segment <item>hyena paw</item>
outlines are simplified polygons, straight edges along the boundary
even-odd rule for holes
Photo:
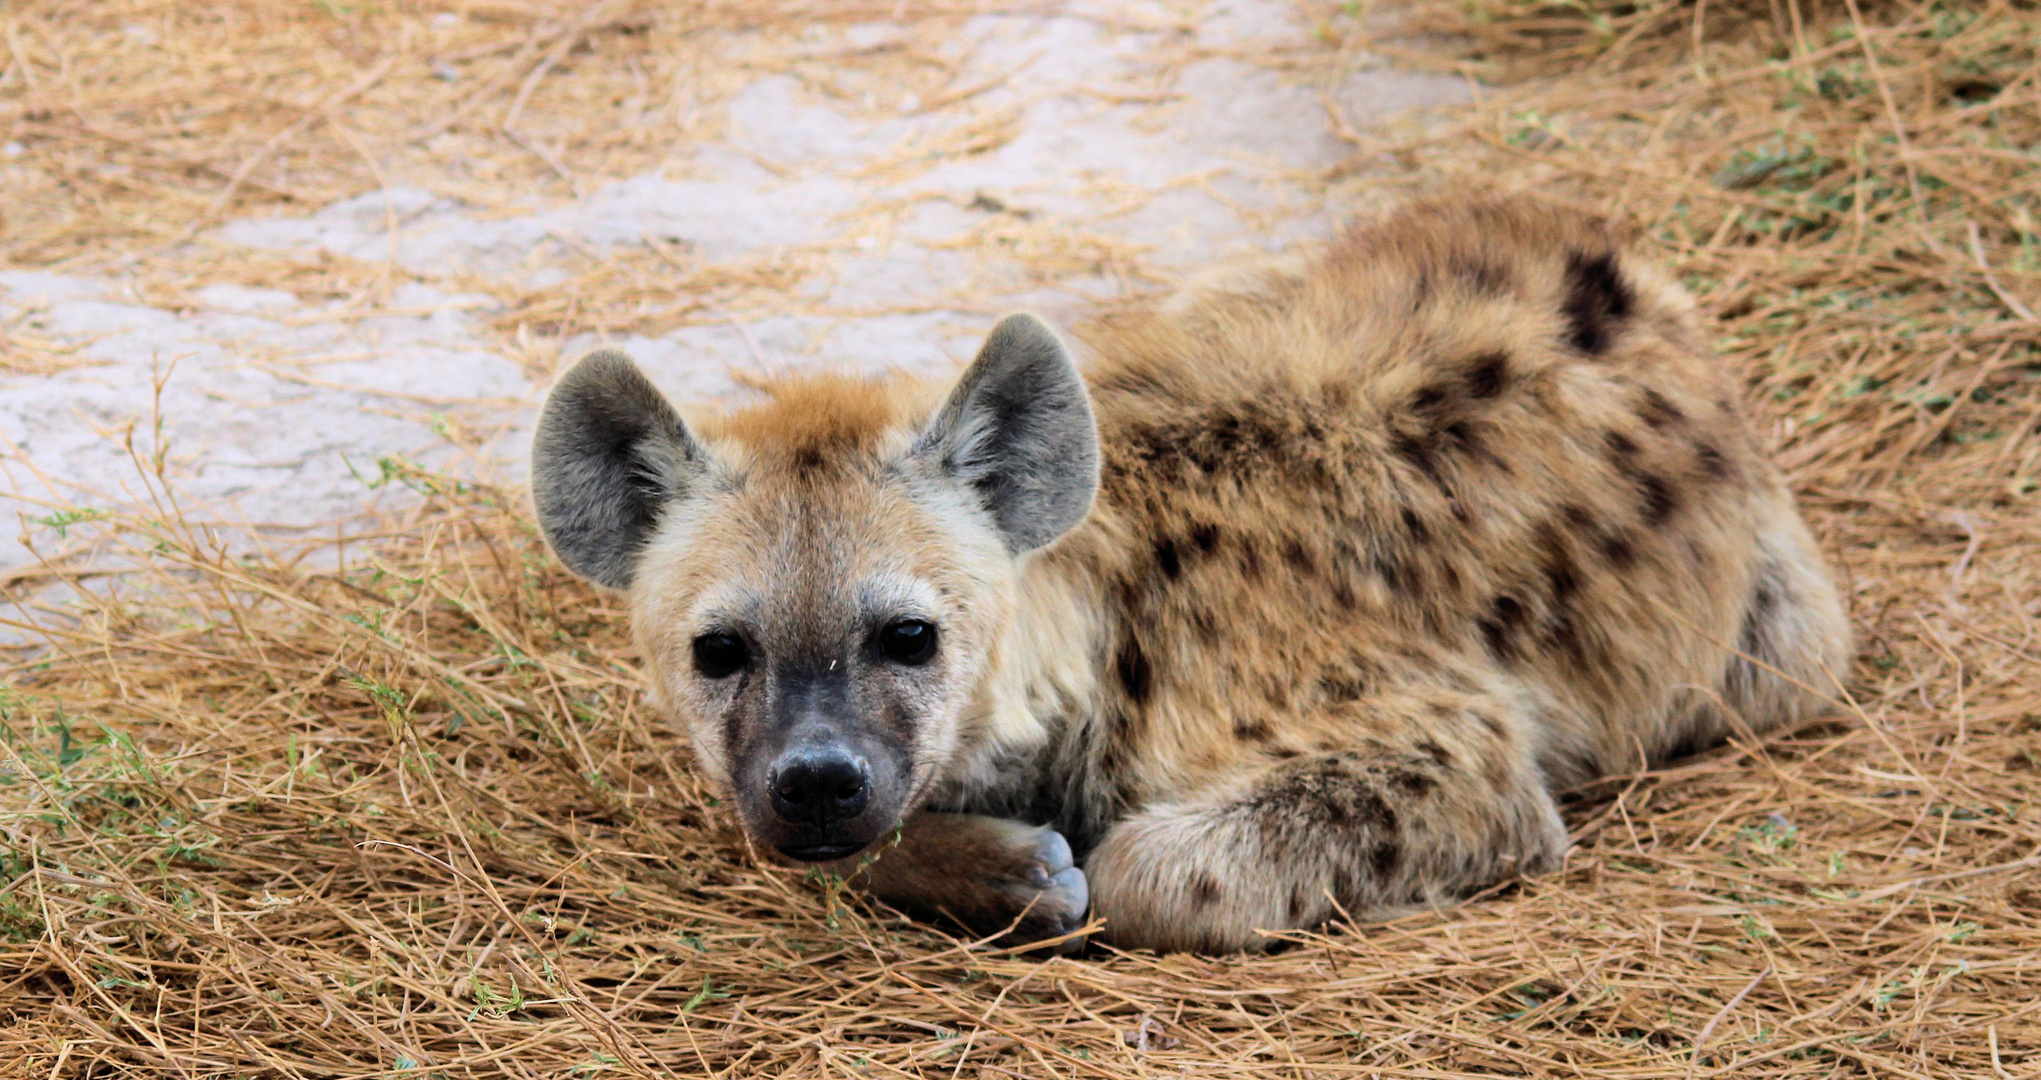
[[[976,936],[992,935],[1005,945],[1028,945],[1070,935],[1083,927],[1091,898],[1085,872],[1076,866],[1068,840],[1052,828],[997,817],[933,812],[915,816],[897,847],[882,849],[870,867],[872,889],[882,899],[918,916],[948,919]],[[1035,951],[1075,952],[1083,943],[1077,940],[1042,947]]]
[[[1007,922],[1015,927],[1006,939],[1012,943],[1024,943],[1063,936],[1075,932],[1084,924],[1089,905],[1089,889],[1084,871],[1075,865],[1070,845],[1060,832],[1044,827],[1024,839],[1025,846],[1018,861],[1020,876],[995,884],[996,891],[1012,908]],[[1082,946],[1079,939],[1057,946],[1058,952],[1071,952]]]

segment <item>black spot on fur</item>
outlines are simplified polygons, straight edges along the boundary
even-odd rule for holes
[[[1498,658],[1507,658],[1510,643],[1507,633],[1501,625],[1492,619],[1484,617],[1476,620],[1476,625],[1490,654]]]
[[[1636,483],[1642,503],[1644,519],[1648,525],[1660,526],[1670,519],[1679,507],[1679,495],[1666,478],[1654,473],[1644,472],[1636,476]]]
[[[796,452],[791,462],[794,471],[801,474],[810,474],[821,471],[825,464],[825,458],[820,449],[811,446],[803,447]]]
[[[1198,872],[1191,877],[1188,887],[1189,898],[1194,909],[1201,911],[1207,909],[1218,901],[1222,894],[1221,885],[1205,872]]]
[[[1351,610],[1357,605],[1357,598],[1351,585],[1344,579],[1336,580],[1331,591],[1334,604],[1343,610]]]
[[[1560,307],[1568,323],[1567,343],[1591,357],[1605,354],[1622,324],[1633,313],[1634,295],[1622,276],[1613,254],[1591,256],[1579,251],[1569,252],[1565,274],[1566,294]]]
[[[1287,903],[1287,918],[1289,922],[1295,923],[1301,920],[1307,905],[1305,897],[1300,893],[1293,892]]]
[[[1153,689],[1153,673],[1148,659],[1138,640],[1128,637],[1122,644],[1116,660],[1116,673],[1129,699],[1136,705],[1143,705],[1148,701]]]
[[[1236,718],[1233,725],[1233,735],[1242,741],[1265,742],[1273,738],[1273,732],[1267,721],[1262,718]]]
[[[1369,862],[1376,875],[1385,877],[1393,873],[1401,863],[1403,852],[1400,844],[1392,839],[1384,839],[1373,846],[1369,855]]]
[[[1209,553],[1214,550],[1218,543],[1219,537],[1219,526],[1210,524],[1195,524],[1190,531],[1190,538],[1193,545],[1202,553]]]
[[[1317,571],[1316,559],[1300,540],[1293,538],[1285,539],[1282,553],[1286,562],[1301,575],[1313,575]]]
[[[1489,399],[1500,394],[1509,377],[1508,367],[1509,357],[1504,351],[1494,351],[1477,356],[1471,360],[1467,369],[1466,384],[1468,394],[1475,399]]]
[[[1729,477],[1730,469],[1727,459],[1719,447],[1706,440],[1698,440],[1694,445],[1697,460],[1704,474],[1714,480],[1723,480]]]
[[[1555,607],[1567,604],[1578,591],[1580,584],[1579,574],[1568,538],[1552,523],[1546,522],[1538,528],[1537,533],[1542,554],[1547,591]]]
[[[1511,659],[1517,654],[1516,634],[1526,620],[1526,610],[1520,601],[1508,595],[1498,595],[1492,599],[1488,615],[1476,621],[1489,653],[1499,659]]]
[[[1638,415],[1650,427],[1657,431],[1686,421],[1686,414],[1657,390],[1647,387],[1641,393]]]
[[[1602,551],[1612,565],[1619,569],[1626,569],[1635,565],[1637,557],[1634,541],[1628,533],[1621,531],[1613,531],[1603,535],[1601,539]]]
[[[1436,385],[1422,387],[1410,399],[1409,407],[1412,412],[1425,413],[1436,411],[1447,401],[1449,394],[1446,388]]]
[[[1679,509],[1679,494],[1665,477],[1642,467],[1637,460],[1641,451],[1635,440],[1623,432],[1611,430],[1604,433],[1604,442],[1612,464],[1617,471],[1629,479],[1638,492],[1645,522],[1653,526],[1663,525]]]
[[[1409,434],[1399,434],[1393,441],[1391,450],[1436,484],[1440,479],[1434,448],[1429,441]]]
[[[1478,431],[1465,421],[1455,421],[1440,429],[1441,434],[1447,442],[1460,449],[1477,454],[1481,453],[1484,448]]]
[[[1375,572],[1382,580],[1386,588],[1393,592],[1401,591],[1404,587],[1406,571],[1402,563],[1387,553],[1376,553],[1372,559],[1372,566]]]
[[[1400,513],[1402,522],[1412,541],[1421,545],[1429,542],[1431,537],[1429,529],[1414,508],[1406,505],[1402,507]]]
[[[1182,568],[1176,545],[1172,539],[1164,538],[1154,544],[1154,557],[1158,567],[1166,578],[1174,580],[1180,576]]]
[[[1483,428],[1474,423],[1463,421],[1456,421],[1440,429],[1441,439],[1452,448],[1471,457],[1477,458],[1506,475],[1512,474],[1513,470],[1509,462],[1490,448],[1483,433]]]
[[[1390,784],[1397,792],[1411,798],[1422,798],[1436,789],[1438,783],[1431,777],[1413,770],[1397,770],[1390,773],[1388,779]]]

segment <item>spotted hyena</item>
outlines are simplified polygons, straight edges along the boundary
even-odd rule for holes
[[[565,373],[545,406],[536,441],[533,494],[545,533],[568,566],[628,595],[657,700],[690,729],[703,769],[731,794],[742,829],[762,847],[856,876],[885,901],[1026,941],[1067,934],[1093,915],[1116,945],[1209,950],[1256,948],[1261,930],[1310,927],[1342,912],[1366,920],[1449,903],[1502,880],[1555,868],[1567,846],[1553,791],[1704,748],[1739,724],[1760,732],[1810,713],[1849,659],[1847,623],[1818,550],[1753,436],[1686,294],[1594,217],[1526,200],[1423,204],[1342,236],[1313,258],[1240,269],[1153,307],[1108,313],[1077,332],[1084,364],[1036,317],[1007,317],[952,386],[822,375],[782,381],[760,406],[684,420],[622,354],[598,351]]]

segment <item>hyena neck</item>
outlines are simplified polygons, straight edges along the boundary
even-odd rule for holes
[[[1078,746],[1086,737],[1098,704],[1100,643],[1108,637],[1094,575],[1067,550],[1043,552],[1029,559],[1023,569],[1014,616],[987,669],[964,727],[957,755],[947,771],[941,800],[965,809],[1051,819],[1062,818],[1064,809],[1053,791],[1066,785],[1053,772],[1082,756]]]

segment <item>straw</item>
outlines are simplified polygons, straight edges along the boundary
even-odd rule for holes
[[[175,508],[68,523],[141,568],[109,576],[60,563],[8,582],[6,626],[48,635],[6,666],[0,724],[0,1065],[34,1077],[700,1076],[885,1077],[2013,1077],[2041,1075],[2041,700],[2041,514],[2041,233],[2040,18],[2028,4],[1455,3],[1407,11],[1395,28],[1320,4],[1318,43],[1262,58],[1299,78],[1334,80],[1368,47],[1489,81],[1464,115],[1384,135],[1352,123],[1353,158],[1321,179],[1330,197],[1366,212],[1412,191],[1465,183],[1541,191],[1616,214],[1691,285],[1844,586],[1862,647],[1854,670],[1834,673],[1835,713],[1795,730],[1570,793],[1566,812],[1580,840],[1562,871],[1396,923],[1290,934],[1266,957],[1098,955],[1036,962],[973,944],[752,858],[676,732],[646,707],[619,603],[579,586],[542,550],[519,492],[392,467],[421,497],[373,541],[350,540],[344,565],[223,554]],[[268,117],[227,155],[118,127],[122,140],[75,133],[76,115],[51,110],[33,151],[63,162],[127,154],[138,184],[90,212],[50,196],[10,217],[11,258],[81,258],[92,229],[120,244],[181,236],[251,152],[301,114],[279,105],[220,105]],[[508,4],[469,7],[472,78],[435,89],[401,61],[361,101],[435,92],[438,115],[497,116],[566,34],[619,39],[742,23],[756,7],[666,5],[578,31]],[[229,27],[201,69],[281,72],[391,45],[412,9],[259,9],[284,38],[269,46],[215,5],[151,11]],[[80,35],[49,7],[9,12],[11,42],[43,94],[64,94],[129,61],[76,55],[66,79],[49,50]],[[221,207],[350,190],[342,154],[301,163],[285,138]],[[188,103],[209,85],[136,68],[132,94]],[[572,108],[534,92],[517,118],[528,140]],[[127,16],[89,6],[66,17],[100,27]],[[609,311],[609,287],[584,292],[580,311]],[[576,176],[586,160],[568,146],[553,153]]]

